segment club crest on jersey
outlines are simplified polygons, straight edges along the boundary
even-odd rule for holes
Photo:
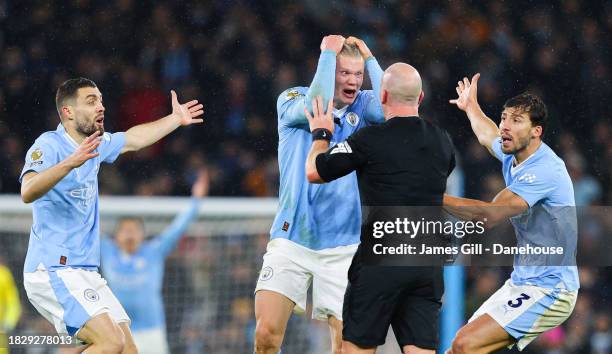
[[[84,291],[84,295],[85,299],[91,302],[97,302],[99,299],[100,298],[98,293],[93,289],[87,289]]]
[[[267,266],[261,270],[260,276],[260,280],[262,281],[266,281],[272,278],[273,274],[273,270],[271,267]]]
[[[290,100],[302,95],[296,90],[292,90],[288,92],[287,92],[285,100]]]
[[[31,154],[31,159],[32,161],[36,161],[40,160],[43,156],[43,152],[40,148],[36,148]]]
[[[346,116],[346,121],[352,126],[357,126],[359,122],[359,117],[356,113],[352,112],[349,112]]]

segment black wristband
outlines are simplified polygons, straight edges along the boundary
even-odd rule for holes
[[[313,140],[313,141],[318,140],[325,140],[329,142],[331,141],[332,137],[332,132],[329,130],[325,128],[317,128],[311,132]]]

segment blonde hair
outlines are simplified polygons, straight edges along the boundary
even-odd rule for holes
[[[338,55],[341,55],[349,57],[361,57],[361,53],[357,45],[353,43],[350,44],[344,43],[342,48]]]

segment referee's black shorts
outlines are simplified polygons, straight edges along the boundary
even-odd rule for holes
[[[442,296],[444,291],[443,272],[441,267],[368,266],[362,263],[359,248],[348,272],[349,283],[345,295],[343,309],[343,339],[361,347],[370,348],[384,344],[390,324],[400,346],[413,345],[425,349],[438,349],[438,340],[439,314]]]

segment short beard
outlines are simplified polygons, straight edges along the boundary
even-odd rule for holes
[[[518,147],[512,150],[508,151],[507,152],[502,150],[503,153],[507,155],[514,155],[522,151],[527,148],[531,140],[530,136],[525,138],[523,139],[517,139],[518,141]]]
[[[103,126],[98,129],[96,125],[94,120],[91,124],[87,124],[86,122],[79,122],[77,119],[76,123],[77,123],[76,129],[79,133],[84,135],[85,136],[89,136],[93,134],[94,132],[99,131],[101,136],[104,134],[104,128]]]

